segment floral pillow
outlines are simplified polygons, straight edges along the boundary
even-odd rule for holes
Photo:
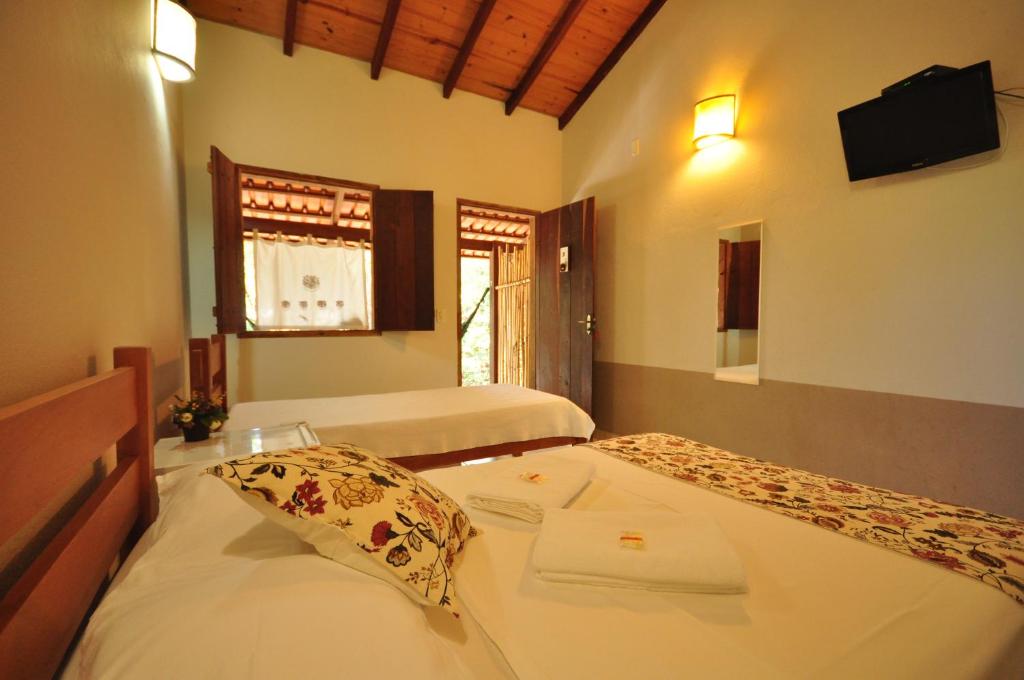
[[[458,617],[451,573],[456,555],[475,532],[465,514],[451,498],[414,473],[353,445],[342,444],[263,453],[222,463],[205,471],[220,478],[269,519],[289,529],[311,544],[324,556],[395,584],[419,604],[441,606]]]

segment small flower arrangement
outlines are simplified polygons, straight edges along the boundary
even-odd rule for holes
[[[219,430],[223,423],[228,417],[223,407],[223,396],[213,400],[208,399],[202,392],[193,391],[189,400],[184,400],[175,395],[177,403],[170,405],[170,409],[173,414],[172,420],[182,431],[186,441],[199,441],[208,439],[210,432]]]

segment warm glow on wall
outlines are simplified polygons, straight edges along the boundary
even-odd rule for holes
[[[736,103],[736,95],[732,94],[713,96],[697,102],[695,106],[695,116],[693,140],[698,149],[702,149],[730,138],[735,135]]]
[[[162,77],[167,81],[180,82],[192,80],[195,74],[196,34],[196,20],[185,8],[171,0],[155,0],[153,32],[153,52]]]

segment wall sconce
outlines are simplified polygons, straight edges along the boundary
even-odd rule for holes
[[[733,137],[735,133],[736,105],[736,94],[727,94],[711,97],[700,101],[695,104],[695,116],[693,141],[697,149],[702,149]]]
[[[183,6],[171,0],[155,0],[153,26],[153,46],[152,50],[162,77],[166,80],[174,82],[183,82],[192,80],[195,75],[196,33],[196,20]]]

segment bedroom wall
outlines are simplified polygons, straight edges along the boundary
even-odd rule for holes
[[[154,401],[159,419],[167,419],[166,401],[182,388],[185,327],[181,249],[182,229],[179,185],[181,132],[177,87],[163,84],[150,55],[151,1],[91,3],[61,0],[48,3],[45,13],[34,3],[0,2],[0,23],[5,37],[0,42],[0,78],[3,149],[0,183],[4,188],[3,244],[0,248],[0,347],[0,407],[112,368],[112,349],[119,345],[149,345],[155,356]],[[71,489],[29,529],[0,548],[0,568],[20,553],[12,567],[0,572],[0,592],[34,550],[29,538],[45,524],[42,538],[53,534],[76,503],[76,489]],[[79,486],[104,475],[102,466],[82,471]]]
[[[960,67],[991,58],[996,88],[1024,86],[1024,5],[1014,0],[846,3],[699,0],[667,4],[564,132],[563,199],[598,196],[596,417],[600,428],[614,432],[666,430],[792,465],[1024,516],[1024,470],[1019,462],[1024,440],[1024,265],[1024,137],[1024,106],[1001,97],[999,105],[1012,133],[1002,152],[956,163],[971,169],[932,169],[851,184],[847,179],[835,112],[875,96],[882,87],[936,62]],[[716,227],[765,219],[760,387],[722,383],[711,378],[715,353]],[[737,139],[699,153],[692,146],[693,103],[706,96],[734,92],[740,96]],[[640,156],[629,154],[633,139],[640,139]]]
[[[379,337],[329,338],[241,338],[229,344],[229,363],[236,381],[235,401],[357,394],[456,385],[455,214],[458,197],[539,209],[557,206],[561,195],[560,165],[561,139],[554,119],[523,110],[507,118],[498,102],[458,91],[448,101],[441,97],[440,85],[385,68],[379,81],[369,79],[369,64],[299,45],[291,58],[283,56],[280,40],[211,22],[199,21],[198,79],[184,92],[185,159],[188,211],[192,330],[197,337],[215,330],[211,310],[214,303],[210,177],[206,170],[210,145],[216,145],[236,162],[375,183],[385,188],[433,189],[435,205],[435,305],[439,314],[434,332],[386,333]]]

